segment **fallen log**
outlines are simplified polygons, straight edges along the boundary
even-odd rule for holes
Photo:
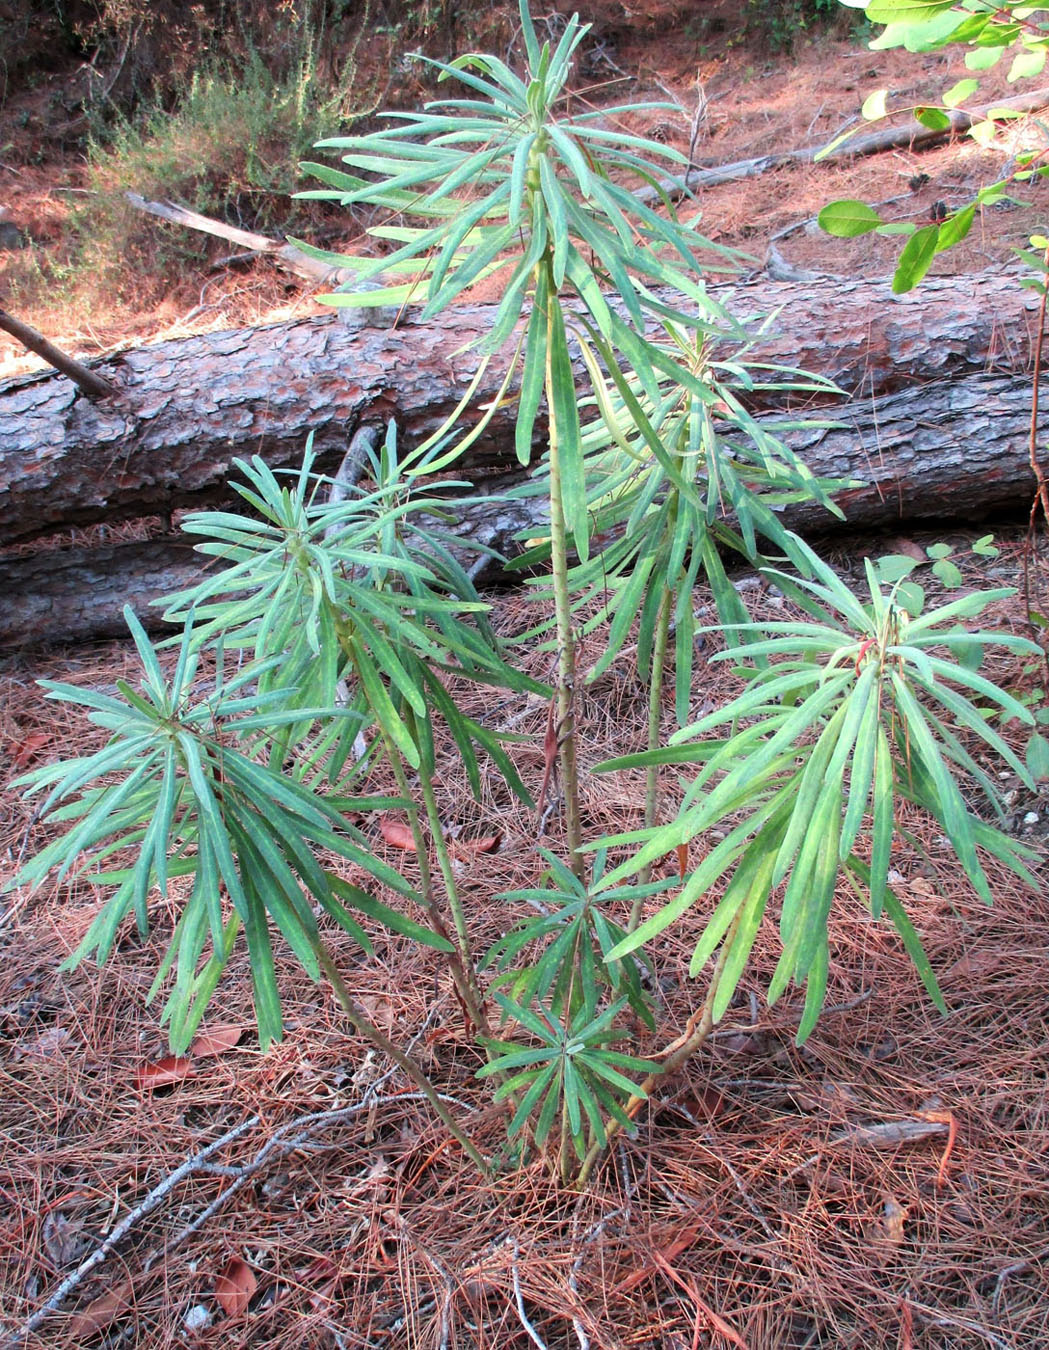
[[[88,548],[37,550],[23,557],[0,558],[0,588],[16,602],[0,608],[0,648],[47,643],[75,643],[127,635],[123,607],[129,603],[147,628],[154,631],[164,627],[158,602],[192,585],[217,564],[193,550],[200,537],[164,532],[145,541]],[[511,502],[483,495],[458,505],[456,533],[472,542],[454,551],[479,584],[503,579],[503,567],[482,550],[491,549],[512,555],[521,551],[515,536],[531,527],[542,528],[542,509],[535,497]],[[445,530],[453,528],[447,521],[433,522]]]
[[[785,438],[819,476],[864,479],[863,486],[846,489],[837,496],[851,529],[894,525],[901,521],[945,525],[960,518],[971,521],[1030,503],[1035,487],[1026,452],[1031,383],[1024,375],[974,374],[902,390],[875,400],[857,398],[835,412],[836,425],[789,431]],[[143,543],[85,551],[58,550],[0,562],[0,592],[18,599],[0,611],[0,646],[79,641],[125,633],[121,607],[129,601],[143,620],[157,626],[160,612],[148,602],[194,583],[209,563],[181,540],[167,537]],[[521,550],[520,534],[543,532],[542,502],[534,497],[510,504],[492,497],[475,497],[459,511],[461,536],[513,556]],[[836,522],[817,506],[808,503],[784,510],[785,523],[808,532],[833,529]],[[499,568],[488,568],[479,581],[500,581]],[[768,412],[761,420],[771,430],[781,414]],[[1049,433],[1049,411],[1039,427],[1042,442]],[[467,565],[478,556],[464,550]]]
[[[864,134],[857,134],[828,150],[825,143],[775,152],[739,161],[703,166],[691,166],[683,176],[661,180],[658,188],[650,186],[637,191],[638,199],[652,206],[665,194],[673,198],[757,176],[775,169],[795,164],[814,164],[821,157],[821,162],[864,157],[894,149],[924,149],[964,132],[977,123],[985,120],[989,112],[1001,109],[1016,115],[1036,113],[1049,106],[1049,89],[1043,88],[1010,98],[997,100],[976,109],[944,109],[950,124],[942,129],[928,127],[913,120],[900,124],[883,126]]]
[[[310,257],[293,245],[258,233],[234,227],[170,201],[161,202],[149,201],[136,192],[127,191],[124,196],[132,207],[168,222],[203,232],[235,244],[251,253],[262,254],[306,280],[328,284],[345,279],[339,275],[339,269]]]
[[[463,349],[489,331],[493,306],[468,306],[449,311],[431,323],[350,331],[328,316],[160,343],[123,352],[94,367],[119,391],[115,398],[90,401],[60,376],[34,375],[0,384],[0,547],[77,525],[150,515],[221,500],[234,458],[262,454],[273,466],[298,464],[311,431],[322,470],[333,470],[356,426],[397,420],[406,444],[416,444],[436,429],[462,396],[478,366],[477,353]],[[750,353],[750,358],[812,369],[854,395],[874,396],[932,380],[964,376],[988,368],[1023,370],[1028,362],[1033,309],[1038,298],[1005,275],[930,280],[920,291],[894,297],[887,282],[864,280],[818,284],[759,281],[711,289],[737,318],[778,312]],[[468,472],[498,471],[513,463],[513,404],[505,403],[471,451]],[[475,406],[496,395],[505,367],[496,358],[476,388]],[[758,392],[752,406],[776,406],[776,397]]]

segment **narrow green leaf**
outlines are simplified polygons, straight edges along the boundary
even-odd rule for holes
[[[738,924],[733,934],[712,1007],[713,1021],[719,1022],[727,1010],[743,972],[758,933],[770,893],[772,871],[775,861],[775,850],[769,847],[758,853],[757,843],[753,846],[754,862],[750,868],[745,890],[745,897]]]
[[[534,425],[539,405],[544,392],[547,356],[547,331],[546,308],[549,302],[549,292],[545,269],[540,269],[538,276],[532,311],[527,328],[515,433],[515,447],[518,460],[523,465],[527,465],[531,457]]]
[[[568,350],[563,311],[557,298],[551,293],[548,304],[549,375],[547,393],[556,432],[562,503],[567,528],[574,540],[576,550],[583,561],[588,557],[589,527],[585,473],[580,432],[579,410],[571,362]]]
[[[794,1043],[799,1047],[805,1043],[815,1026],[825,1001],[828,973],[829,953],[825,936],[818,944],[808,971],[805,1006]]]

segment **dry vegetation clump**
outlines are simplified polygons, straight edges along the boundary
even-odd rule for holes
[[[170,1061],[146,996],[166,925],[144,946],[128,930],[112,963],[61,976],[55,968],[80,939],[99,902],[78,882],[9,909],[0,923],[0,1307],[9,1334],[167,1177],[176,1182],[26,1344],[270,1347],[747,1347],[751,1350],[969,1350],[1049,1344],[1044,1278],[1049,1245],[1049,1114],[1047,1106],[1049,907],[993,870],[994,908],[973,898],[934,829],[916,817],[893,859],[898,887],[942,982],[951,1013],[943,1020],[929,1004],[895,935],[842,890],[831,923],[831,982],[826,1013],[802,1051],[792,1044],[802,1001],[795,991],[769,1011],[761,995],[778,955],[774,924],[768,922],[727,1019],[683,1075],[662,1087],[632,1138],[620,1138],[583,1195],[559,1187],[540,1158],[510,1153],[493,1183],[483,1184],[406,1081],[349,1032],[330,994],[287,965],[280,977],[289,1035],[265,1057],[254,1045],[247,960],[240,954],[189,1057]],[[336,959],[372,1018],[415,1052],[486,1151],[504,1147],[504,1118],[474,1074],[484,1060],[469,1036],[438,959],[383,931],[370,959],[332,930]],[[438,751],[442,801],[476,948],[481,951],[519,914],[498,894],[537,881],[536,822],[493,781],[473,803],[451,744]],[[133,671],[125,646],[5,662],[0,721],[6,780],[27,761],[93,748],[69,709],[45,704],[31,679],[45,674],[101,686]],[[587,691],[580,738],[586,765],[644,743],[645,695],[624,659]],[[626,1049],[653,1056],[701,996],[685,972],[706,905],[654,952],[659,1031],[636,1030]],[[475,690],[471,715],[535,738],[513,749],[524,780],[538,789],[545,710],[538,700],[499,703]],[[587,831],[631,828],[641,819],[643,784],[625,775],[586,779]],[[34,826],[27,806],[10,789],[0,797],[0,876],[8,875]],[[693,710],[732,696],[732,672],[700,658]],[[522,634],[534,618],[521,596],[505,596],[495,610],[503,633]],[[221,1150],[185,1173],[177,1169],[229,1133]],[[783,601],[753,588],[747,599],[767,614]],[[380,841],[375,844],[410,875],[412,857]],[[532,673],[546,676],[550,653],[528,653]],[[994,568],[1016,567],[1018,545],[1005,546]],[[997,616],[1005,625],[1022,622],[1020,607]],[[557,815],[544,842],[559,848]],[[469,846],[498,835],[497,849]]]

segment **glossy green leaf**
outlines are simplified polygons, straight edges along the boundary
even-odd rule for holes
[[[939,226],[933,225],[919,230],[911,236],[900,255],[892,284],[893,292],[899,294],[913,289],[924,276],[936,255],[939,236]]]
[[[882,220],[875,210],[861,201],[849,199],[842,199],[828,204],[821,209],[818,215],[818,225],[827,233],[835,237],[848,238],[856,237],[869,233],[882,224]]]

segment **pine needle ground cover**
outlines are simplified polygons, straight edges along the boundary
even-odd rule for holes
[[[483,1181],[403,1075],[352,1033],[328,991],[288,964],[279,972],[287,1038],[263,1056],[254,1037],[249,964],[234,965],[189,1054],[173,1060],[145,996],[168,935],[158,923],[149,948],[129,934],[109,965],[56,973],[96,915],[99,897],[80,883],[42,892],[0,918],[0,1307],[7,1337],[170,1178],[172,1185],[25,1344],[89,1345],[608,1347],[1017,1347],[1049,1342],[1044,1276],[1049,1243],[1049,1010],[1044,999],[1049,909],[990,860],[994,907],[981,904],[938,835],[917,817],[892,855],[893,874],[944,991],[948,1017],[935,1011],[891,928],[862,920],[845,892],[830,915],[830,973],[826,1012],[801,1050],[793,1045],[805,996],[794,990],[769,1011],[762,996],[779,955],[774,924],[767,924],[725,1019],[682,1075],[663,1084],[632,1135],[621,1134],[581,1195],[561,1188],[538,1157]],[[476,1076],[484,1055],[465,1034],[451,982],[441,961],[376,926],[371,958],[332,925],[326,937],[372,1021],[414,1052],[487,1152],[505,1144],[505,1115]],[[444,817],[475,949],[484,950],[529,909],[494,897],[538,884],[538,819],[491,777],[475,802],[451,744],[437,745]],[[73,709],[46,703],[34,680],[48,676],[105,690],[135,668],[129,646],[4,662],[0,722],[5,784],[26,767],[94,749]],[[644,771],[590,777],[589,765],[645,746],[648,696],[626,658],[588,687],[580,713],[585,824],[600,834],[635,828],[643,813]],[[653,953],[658,1032],[637,1025],[624,1051],[654,1055],[702,997],[686,973],[693,946],[718,898],[714,894]],[[530,738],[512,748],[517,769],[535,795],[543,774],[544,700],[528,693],[497,701],[479,689],[459,691],[470,716]],[[0,881],[15,871],[27,840],[44,843],[19,793],[0,797]],[[720,706],[739,690],[707,634],[693,670],[692,713]],[[1016,583],[1023,545],[1002,538],[992,570],[960,549],[966,584]],[[492,616],[502,634],[524,633],[534,613],[521,597],[506,596]],[[1037,843],[1049,802],[1017,796],[1013,828]],[[782,618],[785,599],[747,578],[747,602],[759,618]],[[393,822],[375,844],[407,876],[414,865]],[[1022,694],[1035,677],[1003,651],[993,677]],[[999,604],[995,625],[1023,632],[1019,600]],[[524,663],[539,681],[548,678],[550,654],[531,650]],[[542,844],[562,848],[560,816],[550,813]],[[603,650],[597,633],[579,655],[583,669]],[[229,1136],[221,1150],[186,1169],[213,1142]],[[696,590],[697,625],[713,602]],[[677,875],[677,855],[656,870]]]

